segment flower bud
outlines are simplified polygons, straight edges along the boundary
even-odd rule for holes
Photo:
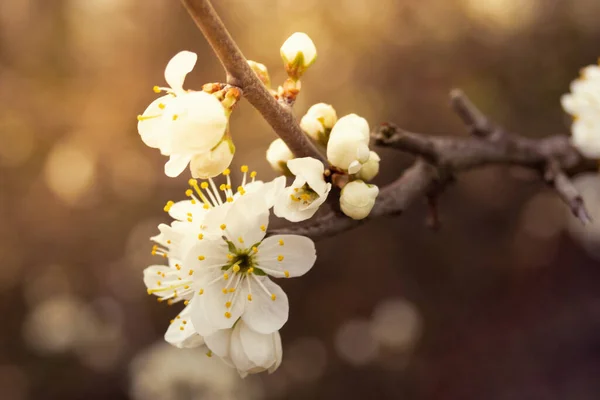
[[[221,174],[231,163],[236,148],[230,138],[226,138],[211,151],[193,156],[190,163],[190,169],[191,173],[194,178],[207,179]]]
[[[376,152],[370,151],[369,160],[365,163],[357,174],[358,178],[364,181],[370,181],[379,173],[379,168],[380,158]]]
[[[367,184],[360,180],[356,180],[345,185],[341,192],[340,201],[341,210],[346,215],[353,219],[358,220],[366,218],[371,211],[375,203],[375,200],[379,192],[378,186]]]
[[[369,139],[369,128],[366,120],[354,114],[350,114],[341,118],[334,126],[331,132],[327,146],[327,157],[331,164],[350,173],[356,173],[360,170],[362,165],[368,161],[370,156],[370,152],[368,147]]]
[[[280,53],[289,77],[295,80],[299,79],[309,66],[316,60],[317,52],[316,48],[313,42],[307,34],[300,32],[296,32],[289,37],[280,48]]]
[[[329,138],[329,134],[334,125],[337,121],[337,115],[335,109],[330,105],[323,103],[319,103],[310,107],[306,114],[301,118],[300,125],[304,132],[316,141],[324,145],[326,145]]]
[[[266,155],[267,160],[270,164],[273,169],[284,174],[288,174],[289,170],[287,166],[287,162],[295,157],[282,139],[278,138],[272,142],[267,150]]]
[[[270,78],[267,67],[263,64],[250,60],[247,61],[250,67],[263,83],[267,88],[271,88],[271,83]]]

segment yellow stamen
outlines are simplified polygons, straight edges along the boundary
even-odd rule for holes
[[[252,251],[255,253],[259,252],[258,251],[258,249],[255,245],[253,248],[252,246]]]
[[[204,236],[201,232],[198,236],[198,239],[201,240],[205,237]]]
[[[221,230],[225,230],[227,226],[225,225],[227,224],[221,224],[220,227]]]
[[[227,294],[227,288],[223,288],[222,290],[223,294]]]
[[[198,258],[198,260],[202,261],[205,260],[205,256],[201,255],[199,255]]]
[[[247,272],[249,273],[247,274],[252,274],[254,272],[254,268],[252,267],[250,267]]]
[[[160,93],[161,91],[160,87],[156,86],[155,87],[154,85],[153,90],[155,93]]]
[[[234,267],[232,268],[234,273],[235,273],[239,272],[240,268],[239,265],[235,264],[237,265],[232,266]]]
[[[223,276],[224,280],[228,280],[229,276],[227,273],[223,273],[225,274]]]
[[[274,301],[276,300],[276,295],[275,294],[271,294],[271,298],[273,302]]]
[[[241,171],[241,172],[245,173],[248,172],[249,169],[247,165],[242,165],[240,169]]]
[[[283,246],[284,244],[284,242],[281,238],[278,242],[280,246]]]
[[[172,201],[168,201],[164,207],[164,211],[167,212],[169,211],[174,204],[174,202]]]
[[[204,292],[203,288],[202,290],[201,288],[198,293],[200,295],[202,295]]]
[[[225,304],[226,308],[230,308],[232,304],[230,301],[227,301]]]
[[[189,276],[193,275],[194,271],[195,270],[190,270],[188,273]]]
[[[222,173],[222,175],[226,176],[230,175],[231,172],[229,168],[225,169]]]
[[[226,318],[231,318],[231,313],[229,312],[225,312],[224,315]]]
[[[248,301],[252,301],[252,295],[250,294],[249,293],[247,297]]]
[[[173,122],[174,121],[178,119],[178,115],[176,114],[175,113],[172,117]]]
[[[290,274],[289,271],[285,270],[284,273],[285,277],[288,278],[289,278]]]
[[[283,255],[278,255],[277,260],[281,262],[282,260],[283,262],[284,257]]]
[[[265,225],[261,225],[260,228],[264,233],[266,230],[266,226]]]

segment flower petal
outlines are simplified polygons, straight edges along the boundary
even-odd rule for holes
[[[195,294],[195,295],[190,304],[190,316],[193,326],[197,333],[201,335],[205,338],[213,334],[219,330],[215,327],[207,317],[206,308],[205,302],[206,298],[204,295]]]
[[[231,337],[230,354],[230,358],[238,372],[242,378],[248,375],[248,372],[254,369],[256,366],[251,362],[246,354],[242,345],[240,334],[240,328],[241,326],[239,322],[233,330]]]
[[[275,235],[266,239],[260,244],[256,258],[259,268],[265,268],[277,272],[276,274],[265,271],[270,275],[277,277],[295,277],[302,276],[312,268],[316,260],[316,251],[315,246],[312,240],[306,237],[297,235]]]
[[[171,271],[170,267],[163,265],[154,265],[148,267],[144,269],[143,274],[143,279],[144,283],[149,290],[156,289],[160,288],[159,281],[161,285],[164,280],[161,274],[169,274]],[[158,293],[152,293],[156,295],[161,296],[160,292]]]
[[[204,339],[208,347],[213,353],[222,358],[228,358],[231,339],[233,329],[225,329],[217,331],[211,335],[206,336]]]
[[[224,108],[216,97],[201,91],[188,93],[178,97],[170,103],[165,113],[165,119],[170,122],[169,127],[172,133],[172,153],[197,154],[211,151],[223,138],[228,121]]]
[[[246,299],[241,296],[242,293],[229,292],[223,293],[223,289],[226,287],[227,281],[222,279],[211,285],[203,287],[204,294],[199,296],[204,300],[206,315],[212,326],[218,329],[226,329],[231,328],[244,311]],[[239,279],[234,276],[228,279]],[[226,306],[231,303],[229,307]],[[232,287],[233,283],[229,286]]]
[[[180,313],[177,318],[174,319],[169,326],[165,334],[165,340],[169,343],[179,348],[188,348],[197,347],[203,345],[204,343],[202,336],[198,335],[191,321],[191,306],[187,305]]]
[[[283,353],[282,348],[282,344],[281,337],[279,331],[276,331],[272,336],[273,344],[275,349],[276,361],[268,370],[269,374],[273,373],[274,371],[278,369],[281,364],[282,360]]]
[[[160,149],[163,154],[168,154],[170,151],[170,136],[166,128],[167,124],[163,116],[164,110],[166,106],[174,97],[170,95],[165,95],[156,99],[146,108],[138,122],[138,131],[142,140],[147,146]]]
[[[244,195],[234,202],[227,214],[224,222],[226,227],[225,232],[228,238],[235,243],[237,247],[247,248],[252,245],[261,241],[265,236],[269,221],[269,212],[264,198],[259,191],[254,193]]]
[[[175,155],[171,155],[169,161],[165,164],[164,169],[166,175],[170,177],[176,177],[180,175],[186,168],[191,158],[189,155],[173,154]]]
[[[181,51],[170,60],[166,66],[164,75],[166,81],[176,94],[178,94],[183,91],[183,84],[187,74],[192,71],[197,61],[197,56],[195,53],[188,51]]]
[[[306,157],[300,158],[293,159],[287,162],[287,165],[289,169],[295,176],[304,180],[319,196],[323,195],[326,189],[326,183],[323,175],[324,171],[324,167],[323,163],[316,159],[311,157]],[[295,184],[291,186],[297,186]]]
[[[241,319],[254,331],[265,334],[274,332],[278,330],[284,325],[288,318],[289,310],[289,305],[287,296],[283,290],[276,284],[266,277],[258,278],[265,287],[269,293],[266,293],[254,279],[251,280],[252,292],[252,301],[247,301],[244,312]],[[271,295],[276,295],[273,301]]]
[[[272,334],[260,334],[250,329],[246,324],[241,321],[239,331],[242,346],[245,353],[249,360],[257,366],[267,369],[276,363],[276,357]]]

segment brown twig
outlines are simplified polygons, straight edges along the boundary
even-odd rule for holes
[[[241,88],[245,97],[271,126],[276,133],[287,145],[296,157],[314,157],[326,163],[325,159],[302,131],[290,107],[276,100],[248,65],[246,59],[220,19],[209,0],[180,0],[211,46],[227,73],[227,83]]]
[[[399,179],[382,189],[371,214],[365,221],[381,216],[399,214],[417,199],[426,197],[430,203],[430,219],[438,223],[437,199],[442,191],[457,173],[489,165],[514,165],[533,170],[554,189],[571,210],[584,224],[591,221],[581,197],[571,182],[570,177],[585,171],[598,171],[596,161],[585,158],[571,145],[568,136],[558,135],[536,140],[508,133],[485,117],[462,92],[453,91],[451,95],[454,108],[474,136],[465,138],[426,135],[409,132],[389,123],[381,125],[372,135],[377,145],[394,148],[419,157],[413,166],[407,170]],[[277,231],[307,235],[318,240],[358,226],[362,221],[353,221],[338,213],[332,213],[303,226]]]

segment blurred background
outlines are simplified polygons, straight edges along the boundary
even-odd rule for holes
[[[141,277],[144,267],[157,261],[151,255],[149,237],[157,232],[157,223],[170,221],[161,209],[167,200],[183,199],[188,173],[172,180],[163,175],[164,156],[142,144],[136,129],[136,117],[155,97],[151,86],[164,85],[163,70],[168,60],[181,49],[199,53],[199,62],[186,81],[186,88],[199,89],[203,83],[224,80],[220,65],[178,0],[2,0],[0,6],[0,397],[4,400],[45,399],[388,399],[543,399],[596,400],[600,392],[600,178],[588,174],[577,181],[597,222],[585,229],[572,219],[560,201],[526,170],[494,167],[466,173],[441,199],[442,231],[435,233],[425,227],[426,206],[417,203],[400,218],[383,219],[318,243],[317,266],[305,277],[283,282],[291,304],[290,320],[283,330],[284,361],[277,373],[240,380],[235,372],[195,351],[173,349],[161,339],[169,321],[178,311],[147,296]],[[558,101],[582,66],[595,63],[600,53],[600,2],[593,0],[215,0],[215,5],[246,57],[269,65],[273,83],[285,78],[278,48],[293,31],[306,31],[317,45],[320,57],[305,77],[296,110],[300,117],[313,102],[332,103],[340,116],[354,112],[366,117],[372,126],[390,120],[410,130],[434,134],[467,135],[456,116],[449,110],[447,94],[452,87],[461,87],[488,115],[508,128],[533,137],[568,132],[569,122]],[[238,150],[234,165],[250,164],[264,180],[275,177],[263,156],[275,134],[245,101],[232,116],[232,132]],[[380,150],[382,171],[375,182],[381,185],[394,179],[413,160],[396,152]]]

